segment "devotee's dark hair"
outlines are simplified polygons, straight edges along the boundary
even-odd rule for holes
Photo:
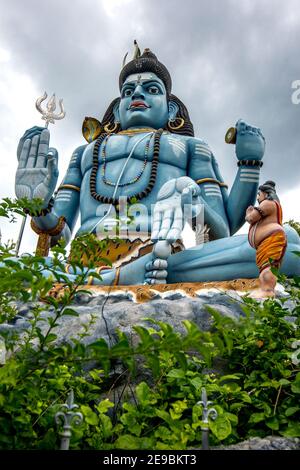
[[[262,185],[260,185],[258,189],[261,191],[262,191],[267,194],[267,199],[270,200],[275,200],[279,202],[279,200],[275,187],[276,185],[274,181],[268,180]]]

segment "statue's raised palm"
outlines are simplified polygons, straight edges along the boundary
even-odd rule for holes
[[[58,169],[57,165],[58,159],[58,154],[55,148],[49,148],[49,141],[50,135],[48,129],[37,127],[33,127],[25,132],[24,136],[21,139],[17,151],[17,155],[19,163],[16,175],[15,186],[15,190],[17,198],[29,198],[27,199],[39,198],[44,201],[44,207],[47,206],[56,186],[58,175]]]

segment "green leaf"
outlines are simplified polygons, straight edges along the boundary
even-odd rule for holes
[[[99,420],[97,415],[89,406],[81,405],[81,410],[84,416],[85,422],[91,425],[98,425]]]
[[[140,448],[140,439],[131,435],[126,434],[122,436],[121,436],[115,441],[114,446],[117,449],[119,449],[136,450]]]
[[[147,349],[154,344],[154,338],[152,337],[147,329],[141,326],[134,326],[134,330],[136,331],[139,336],[141,340],[142,346],[143,348]]]
[[[71,308],[66,308],[64,309],[62,314],[65,316],[73,316],[78,317],[79,315],[80,314],[73,309]]]
[[[296,437],[300,437],[300,423],[289,423],[288,428],[282,433],[281,434],[285,437],[290,437],[292,438]]]
[[[185,353],[181,352],[175,352],[175,357],[179,364],[182,369],[186,371],[188,367],[188,365]]]
[[[234,380],[238,380],[240,379],[242,374],[230,374],[232,375],[227,375],[220,377],[219,382],[220,383],[221,383],[225,381]]]
[[[104,414],[100,414],[99,419],[102,425],[102,433],[104,438],[109,438],[112,434],[112,430],[113,428],[111,420],[108,416]]]
[[[151,369],[153,373],[154,377],[158,377],[160,373],[160,362],[159,358],[157,354],[152,354],[148,353],[146,356],[146,361],[148,365]]]
[[[173,403],[172,404],[172,408],[169,410],[171,418],[175,420],[180,419],[184,411],[188,408],[187,404],[185,400],[179,400]]]
[[[164,410],[162,410],[158,409],[157,411],[156,409],[156,415],[162,419],[169,424],[173,423],[172,422],[172,420],[169,414],[169,413]]]
[[[253,413],[250,418],[248,422],[249,424],[253,423],[255,424],[257,423],[265,420],[265,414],[263,413]]]
[[[186,377],[186,372],[184,370],[180,369],[172,369],[167,375],[167,377],[177,379],[182,379]]]
[[[130,347],[127,339],[123,339],[120,341],[111,348],[111,356],[116,358],[132,354],[132,348]]]
[[[294,414],[298,411],[300,410],[300,407],[298,406],[293,406],[295,407],[290,407],[285,411],[285,415],[288,417],[293,415]]]
[[[296,393],[296,394],[300,393],[300,382],[294,382],[293,384],[292,382],[291,388],[292,392]]]
[[[251,397],[249,396],[247,392],[241,392],[239,395],[243,402],[248,403],[252,403]]]
[[[190,382],[197,391],[199,391],[203,386],[203,378],[202,380],[201,376],[197,376],[190,380]]]
[[[99,413],[106,413],[110,408],[114,407],[114,404],[108,399],[104,399],[96,406],[96,410],[97,409]]]
[[[153,404],[157,402],[157,400],[153,395],[153,393],[149,387],[145,382],[140,382],[136,387],[136,395],[139,402],[142,406],[145,406],[149,404]]]
[[[266,420],[266,424],[270,429],[274,430],[278,430],[280,426],[279,427],[279,422],[277,417],[275,416]]]
[[[101,338],[95,342],[91,344],[90,343],[90,348],[91,348],[97,352],[100,356],[108,356],[108,350],[109,350],[108,346],[106,342],[103,338]]]
[[[231,423],[229,419],[226,415],[222,415],[217,417],[216,420],[212,421],[209,422],[209,426],[214,435],[220,440],[224,440],[225,439],[230,435],[232,430]]]
[[[57,335],[53,333],[49,333],[45,341],[45,345],[46,344],[50,343],[56,340],[57,339]]]
[[[279,382],[280,385],[290,385],[290,381],[286,379],[282,378],[284,379],[280,379]]]
[[[230,420],[233,425],[237,425],[238,423],[238,416],[237,416],[234,414],[226,412],[226,415],[229,420]]]

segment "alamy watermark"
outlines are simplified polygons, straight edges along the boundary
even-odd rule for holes
[[[294,80],[291,85],[291,88],[294,90],[291,96],[291,100],[293,104],[300,104],[300,80]]]
[[[208,231],[204,223],[204,206],[202,203],[181,205],[180,200],[173,208],[167,204],[158,207],[154,203],[150,208],[140,203],[128,204],[126,197],[120,197],[117,211],[113,205],[107,204],[103,204],[97,208],[96,216],[100,219],[95,230],[98,239],[102,239],[108,237],[117,237],[121,239],[125,239],[134,240],[140,238],[148,238],[158,233],[160,239],[169,239],[173,237],[174,241],[181,238],[182,231],[186,223],[189,223],[195,230],[198,245],[205,243],[208,237]]]

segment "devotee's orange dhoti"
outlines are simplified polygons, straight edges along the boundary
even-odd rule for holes
[[[260,273],[266,268],[271,266],[274,267],[279,268],[286,249],[287,244],[286,235],[282,230],[277,230],[279,231],[274,232],[266,238],[258,245],[256,255],[256,263],[259,269]],[[270,263],[270,257],[272,261]]]

